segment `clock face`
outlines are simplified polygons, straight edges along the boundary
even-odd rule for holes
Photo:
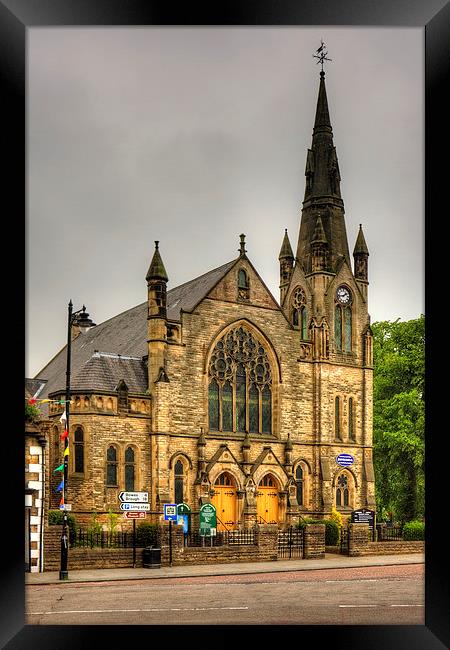
[[[349,290],[345,287],[344,286],[340,286],[337,290],[336,295],[338,301],[342,304],[349,304],[350,302],[350,298],[351,298]]]

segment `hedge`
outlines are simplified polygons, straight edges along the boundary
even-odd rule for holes
[[[413,520],[404,524],[403,529],[403,539],[406,541],[421,541],[425,539],[425,523],[422,521]]]

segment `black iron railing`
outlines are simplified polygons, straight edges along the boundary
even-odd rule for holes
[[[256,529],[243,529],[241,530],[233,530],[219,531],[213,536],[200,536],[199,531],[190,531],[184,535],[184,545],[190,547],[211,547],[242,545],[255,545],[258,543]]]
[[[285,531],[278,531],[278,557],[286,559],[297,558],[303,558],[304,554],[304,532],[302,528],[295,528],[292,526]]]
[[[89,531],[85,531],[81,529],[77,529],[76,531],[70,531],[69,538],[69,543],[71,547],[85,547],[92,548],[96,547],[105,548],[129,548],[133,547],[133,532],[115,532],[111,533],[107,531],[101,531],[95,532]]]
[[[378,526],[378,541],[382,542],[383,541],[403,541],[403,532],[401,526]]]

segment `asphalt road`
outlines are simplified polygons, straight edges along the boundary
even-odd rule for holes
[[[115,625],[151,625],[228,624],[275,625],[279,624],[356,625],[424,625],[424,565],[412,565],[364,567],[345,569],[328,569],[275,573],[117,581],[113,582],[39,585],[26,585],[26,623],[34,625]]]

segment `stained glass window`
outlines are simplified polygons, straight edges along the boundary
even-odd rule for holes
[[[174,470],[175,478],[174,482],[175,502],[177,504],[183,503],[184,498],[183,491],[183,478],[184,470],[183,463],[179,460],[176,461]]]
[[[219,430],[219,388],[217,382],[213,379],[209,385],[209,392],[208,396],[209,406],[209,425],[211,430]]]
[[[135,456],[134,451],[132,447],[128,447],[125,452],[125,491],[135,491]]]
[[[348,435],[350,440],[354,440],[355,438],[354,425],[354,401],[352,397],[349,398],[348,407]]]
[[[335,311],[335,335],[336,349],[341,352],[342,349],[342,311],[340,306],[336,304]]]
[[[336,396],[335,401],[335,438],[340,440],[341,436],[340,413],[340,398]]]
[[[110,446],[107,451],[106,477],[108,486],[117,486],[117,451],[114,446]]]
[[[242,432],[246,431],[246,376],[244,364],[238,364],[236,375],[236,430]]]
[[[345,474],[341,474],[337,479],[336,498],[336,506],[340,506],[347,507],[349,506],[349,495],[348,478]]]
[[[306,305],[306,293],[302,287],[297,287],[292,296],[292,322],[294,326],[299,328],[301,333],[301,338],[306,341],[309,338],[308,333],[308,313]]]
[[[297,501],[299,505],[303,505],[303,470],[301,466],[297,466],[295,477],[296,479],[296,486],[297,490],[296,491]]]
[[[249,392],[249,431],[252,433],[257,433],[259,429],[258,430],[259,420],[259,391],[255,384],[252,382]]]
[[[223,431],[233,431],[233,395],[232,386],[230,381],[226,381],[222,389],[222,411]]]
[[[241,326],[228,331],[217,343],[212,353],[208,371],[210,379],[208,394],[210,430],[267,433],[272,433],[272,375],[269,360],[265,349],[245,327]]]
[[[352,348],[352,312],[351,308],[347,306],[344,310],[344,327],[345,325],[344,334],[344,349],[346,352],[350,352]]]
[[[83,430],[80,426],[75,430],[74,437],[74,472],[84,473],[84,435]]]
[[[272,420],[271,411],[271,391],[269,386],[265,386],[262,393],[262,433],[271,433],[271,418]]]

